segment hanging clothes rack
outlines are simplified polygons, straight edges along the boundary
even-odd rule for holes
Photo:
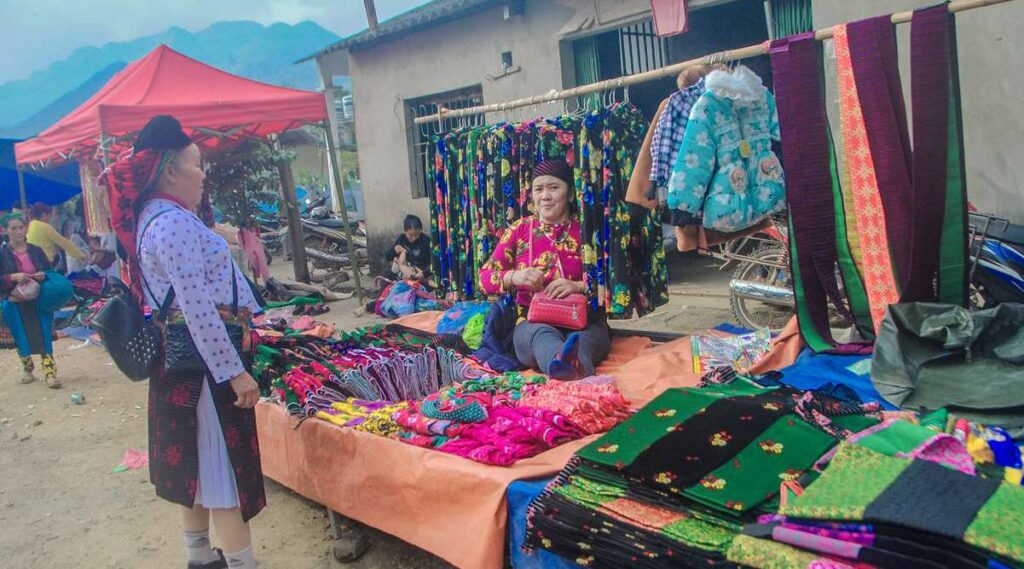
[[[503,102],[476,106],[455,110],[439,109],[437,113],[413,119],[417,125],[439,122],[446,118],[455,118],[492,112],[503,112],[511,109],[539,105],[614,89],[622,88],[663,78],[676,76],[688,68],[711,63],[723,63],[743,60],[768,54],[768,42],[715,53],[641,73],[601,81],[564,90]],[[961,0],[948,3],[948,8],[951,14],[1010,2],[1016,0]],[[896,12],[890,17],[893,24],[910,23],[914,11]],[[833,37],[834,27],[815,31],[815,40],[822,41]]]

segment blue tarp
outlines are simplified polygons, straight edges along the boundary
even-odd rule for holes
[[[507,490],[509,525],[509,550],[511,566],[515,569],[580,569],[580,565],[545,550],[538,549],[531,555],[525,553],[521,549],[525,539],[526,527],[527,508],[532,500],[539,496],[545,487],[552,479],[522,480],[512,482]]]
[[[879,401],[884,409],[897,409],[884,400],[871,381],[870,372],[871,365],[870,356],[848,355],[816,354],[805,348],[791,366],[779,370],[783,375],[781,383],[803,390],[818,390],[830,383],[843,385],[853,390],[863,402]]]
[[[77,162],[73,162],[54,168],[36,171],[28,168],[24,172],[26,197],[29,204],[41,202],[53,205],[59,205],[81,193],[80,178]],[[8,139],[0,139],[0,210],[8,210],[20,203],[20,199],[14,149],[14,144],[20,141]]]

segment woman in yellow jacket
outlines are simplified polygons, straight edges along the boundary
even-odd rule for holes
[[[49,222],[52,218],[53,207],[43,203],[35,203],[30,210],[30,221],[27,232],[27,242],[42,249],[50,262],[54,262],[58,248],[64,250],[68,255],[82,260],[86,260],[86,255],[72,242],[57,231]]]

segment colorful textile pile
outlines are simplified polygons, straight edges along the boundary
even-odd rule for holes
[[[393,417],[407,408],[408,404],[403,402],[395,404],[383,401],[365,401],[352,398],[332,404],[330,406],[316,412],[316,417],[340,426],[384,436],[392,436],[398,433],[401,427]]]
[[[313,361],[293,367],[284,373],[276,384],[280,399],[288,404],[290,411],[295,414],[314,415],[337,402],[353,398],[370,401],[402,401],[416,399],[432,393],[445,386],[484,376],[487,372],[475,362],[445,348],[426,348],[417,351],[392,348],[350,348],[328,360]]]
[[[767,389],[745,382],[694,389],[669,389],[630,418],[584,449],[538,500],[531,504],[527,547],[549,549],[586,566],[605,567],[725,566],[725,553],[744,521],[774,510],[780,484],[797,480],[840,440],[838,435],[859,431],[877,422],[859,413],[863,408],[787,388]]]
[[[980,478],[924,460],[910,460],[888,456],[860,445],[842,444],[824,473],[801,493],[780,506],[780,515],[768,517],[744,529],[745,538],[736,540],[728,552],[729,560],[752,567],[800,566],[808,554],[831,558],[841,563],[888,567],[1008,567],[1024,565],[1024,489],[995,479]]]
[[[502,376],[471,381],[444,389],[415,403],[395,418],[406,430],[399,436],[403,442],[456,455],[487,464],[507,466],[569,441],[591,434],[605,431],[631,415],[630,406],[608,377],[593,377],[576,383],[548,381],[542,376],[524,376],[517,373],[509,373]]]
[[[542,159],[565,158],[574,168],[576,205],[580,213],[585,280],[593,309],[601,309],[612,318],[630,318],[635,314],[642,315],[667,302],[667,268],[663,251],[660,219],[657,211],[630,212],[625,196],[645,127],[641,113],[630,105],[620,104],[579,117],[565,116],[517,124],[502,123],[497,125],[462,129],[445,134],[432,144],[431,221],[440,289],[467,300],[480,296],[476,277],[492,253],[500,235],[513,221],[531,214],[530,190],[533,166]]]
[[[606,376],[602,378],[589,378],[595,383],[587,383],[583,380],[576,382],[566,382],[550,380],[545,384],[539,386],[523,396],[519,403],[523,406],[547,409],[560,413],[568,418],[585,434],[595,434],[607,431],[633,414],[630,405],[616,387],[613,378]]]

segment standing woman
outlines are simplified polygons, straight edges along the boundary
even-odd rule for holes
[[[56,376],[56,366],[53,357],[52,336],[53,312],[43,312],[38,297],[19,301],[11,296],[18,286],[31,280],[41,283],[47,279],[44,271],[51,270],[50,260],[42,249],[26,241],[27,228],[23,217],[17,213],[9,213],[0,218],[8,241],[0,250],[0,293],[3,297],[2,308],[4,322],[10,331],[22,362],[23,372],[19,382],[26,384],[35,381],[32,354],[41,354],[41,364],[48,387],[56,389],[62,386]]]
[[[204,174],[199,148],[184,133],[179,122],[169,115],[154,116],[140,133],[130,154],[121,157],[100,179],[110,190],[112,224],[127,253],[132,287],[152,307],[159,307],[173,286],[175,296],[171,312],[179,311],[206,367],[206,373],[172,373],[162,369],[151,377],[149,401],[150,477],[159,496],[181,506],[188,568],[255,568],[248,521],[266,505],[253,406],[259,401],[258,385],[247,370],[247,357],[239,354],[232,344],[218,310],[237,300],[239,308],[258,311],[256,300],[231,257],[228,245],[193,213],[202,199]],[[209,545],[209,525],[211,518],[223,543],[224,554]]]
[[[480,284],[486,295],[513,291],[521,315],[526,314],[533,294],[543,291],[554,299],[563,299],[574,293],[585,293],[581,247],[581,228],[575,212],[573,172],[564,159],[540,161],[534,168],[531,196],[535,215],[518,220],[510,225],[501,237],[491,258],[481,269]],[[523,365],[535,368],[555,379],[572,380],[593,375],[596,367],[607,355],[610,348],[610,334],[604,315],[590,311],[587,328],[577,332],[545,324],[533,323],[520,319],[514,330],[514,346],[516,357]]]

